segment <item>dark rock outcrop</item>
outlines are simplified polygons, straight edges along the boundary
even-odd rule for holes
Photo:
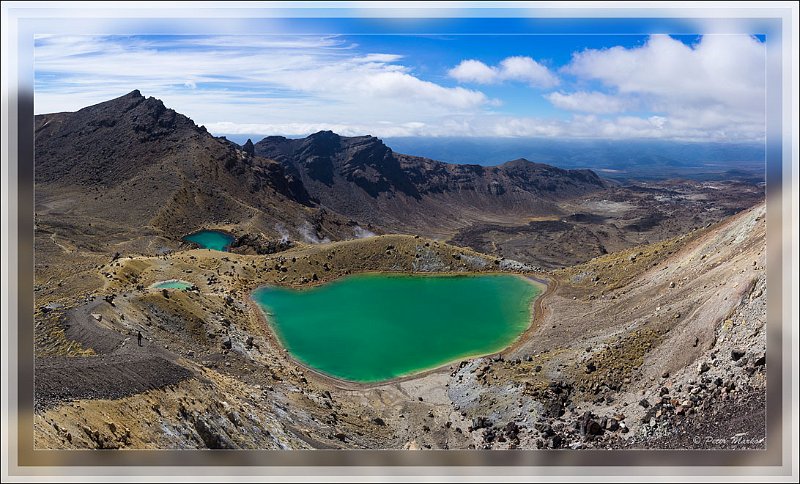
[[[335,176],[356,186],[373,198],[385,192],[398,192],[417,198],[419,194],[404,172],[393,152],[378,139],[371,136],[355,137],[342,137],[330,131],[321,131],[302,139],[289,139],[276,136],[265,138],[255,145],[256,154],[279,161],[288,168],[309,179],[329,187],[333,187]]]
[[[246,142],[243,146],[243,151],[249,155],[254,155],[254,145],[251,139],[248,138]]]
[[[567,170],[519,159],[497,166],[486,166],[445,163],[424,158],[395,153],[379,139],[371,136],[343,137],[329,131],[322,131],[301,139],[289,139],[278,136],[267,137],[255,144],[255,155],[279,161],[289,174],[301,180],[312,198],[343,215],[385,226],[396,220],[396,227],[417,226],[435,218],[430,224],[451,223],[465,212],[514,213],[536,213],[555,201],[577,196],[604,188],[606,184],[591,170]]]
[[[158,99],[145,97],[136,89],[123,96],[70,113],[43,114],[35,116],[35,182],[39,192],[63,187],[83,192],[79,207],[91,216],[132,227],[158,227],[173,236],[182,235],[204,222],[253,216],[256,210],[268,213],[279,210],[281,219],[296,217],[299,224],[306,218],[305,207],[313,204],[300,179],[289,175],[280,163],[247,154],[248,147],[242,148],[222,137],[216,138],[187,117],[168,108]]]
[[[231,248],[233,252],[253,252],[259,255],[265,255],[280,252],[289,249],[295,245],[288,238],[280,239],[271,239],[260,233],[256,234],[252,233],[248,233],[239,237],[232,243]]]

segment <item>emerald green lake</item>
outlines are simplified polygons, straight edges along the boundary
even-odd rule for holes
[[[202,248],[210,249],[220,251],[227,251],[235,239],[232,235],[223,232],[211,230],[202,230],[184,237],[184,240],[197,244]]]
[[[321,286],[301,290],[267,286],[253,291],[252,298],[263,311],[282,343],[297,360],[318,371],[338,378],[361,382],[377,382],[438,367],[460,358],[496,352],[511,344],[530,325],[533,301],[541,291],[528,280],[514,275],[422,276],[379,274],[364,274],[344,278]]]
[[[167,281],[163,281],[152,285],[151,287],[154,289],[178,289],[182,290],[192,287],[192,284],[188,282],[179,280],[169,280]]]

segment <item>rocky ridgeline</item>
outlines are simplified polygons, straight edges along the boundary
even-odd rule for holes
[[[648,447],[663,444],[663,440],[680,439],[702,448],[711,441],[728,448],[760,448],[764,446],[765,425],[763,404],[765,397],[767,363],[766,342],[766,279],[762,273],[740,305],[716,328],[714,345],[694,364],[672,375],[666,372],[661,375],[661,380],[646,390],[639,407],[645,410],[640,418],[641,426],[639,433],[630,445]],[[741,420],[746,432],[727,431],[729,421]],[[728,415],[720,415],[721,409],[730,407],[739,409]],[[758,261],[753,261],[753,269],[761,270]],[[755,404],[750,415],[746,410]]]
[[[603,448],[763,448],[765,444],[764,404],[767,360],[765,327],[766,299],[765,279],[762,273],[734,311],[717,326],[714,344],[694,363],[671,374],[664,370],[650,382],[635,371],[632,378],[621,373],[615,377],[604,372],[607,361],[590,356],[583,363],[583,377],[574,382],[569,379],[548,380],[549,371],[542,366],[550,356],[540,354],[511,359],[496,355],[463,362],[449,374],[448,393],[455,410],[472,421],[467,430],[475,448],[599,449]],[[641,365],[644,353],[634,358]],[[595,375],[602,375],[599,380],[591,380]],[[753,268],[760,271],[757,260]]]
[[[496,412],[492,415],[479,414],[472,418],[472,425],[466,430],[473,435],[479,448],[501,448],[576,449],[637,447],[656,448],[670,444],[653,445],[653,441],[674,439],[681,435],[689,439],[688,446],[702,447],[711,438],[719,440],[711,427],[709,436],[698,436],[695,422],[718,417],[718,409],[723,405],[736,406],[752,394],[764,391],[765,357],[763,353],[754,354],[737,349],[724,356],[717,354],[708,362],[703,361],[691,369],[695,376],[680,383],[670,382],[653,389],[636,404],[623,403],[619,408],[600,407],[575,403],[572,384],[565,381],[552,382],[540,388],[527,387],[523,395],[505,401],[507,408],[523,408],[527,398],[535,402],[528,415],[506,420],[508,412]],[[461,369],[467,368],[477,381],[489,386],[485,377],[493,372],[493,363],[474,365],[462,364]],[[477,401],[486,401],[490,391],[479,395],[470,403],[463,399],[454,401],[480,413]],[[747,448],[760,447],[763,442],[763,435],[755,433],[748,439],[739,439]],[[520,361],[510,361],[506,365],[519,365]],[[614,395],[624,399],[625,395],[615,391]],[[737,435],[731,434],[731,442],[736,442]]]
[[[289,139],[278,136],[266,137],[254,145],[254,155],[278,161],[289,176],[301,180],[313,200],[344,216],[390,231],[425,233],[421,227],[462,227],[480,219],[482,213],[526,215],[553,210],[555,201],[604,190],[608,185],[590,170],[566,170],[525,160],[517,160],[498,166],[488,166],[451,164],[395,153],[379,139],[371,136],[344,137],[329,131],[322,131],[301,139]]]
[[[247,233],[236,238],[231,247],[232,252],[248,254],[253,253],[260,255],[266,255],[284,251],[293,247],[294,243],[287,238],[279,239],[273,239],[268,237],[262,233]]]

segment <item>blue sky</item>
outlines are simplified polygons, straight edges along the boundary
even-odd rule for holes
[[[139,89],[144,95],[158,98],[216,134],[275,134],[299,136],[329,128],[344,135],[411,136],[482,136],[515,137],[641,138],[727,141],[756,141],[764,139],[764,38],[737,34],[679,35],[287,35],[232,35],[38,36],[35,42],[35,112],[73,111]]]

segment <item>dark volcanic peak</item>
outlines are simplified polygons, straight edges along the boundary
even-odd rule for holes
[[[521,158],[501,164],[498,168],[505,171],[511,175],[527,182],[531,182],[539,188],[543,188],[548,191],[553,191],[562,188],[564,183],[583,184],[601,187],[605,186],[604,182],[594,171],[587,169],[563,169],[545,164],[532,162],[524,158]]]
[[[279,163],[247,154],[253,143],[242,147],[224,138],[216,138],[187,117],[168,108],[157,98],[143,96],[137,89],[126,95],[70,113],[61,113],[36,116],[35,130],[35,180],[37,184],[53,184],[70,187],[83,187],[93,192],[91,200],[99,217],[113,212],[116,219],[129,218],[133,224],[150,224],[179,231],[178,224],[188,224],[194,221],[223,220],[235,214],[255,214],[248,207],[259,209],[280,205],[287,212],[305,210],[293,204],[308,205],[312,201],[299,178],[289,176]]]
[[[511,170],[522,170],[526,171],[537,170],[543,171],[552,170],[556,170],[560,172],[567,172],[572,170],[563,169],[547,164],[534,162],[524,158],[520,158],[497,165],[500,169]]]
[[[321,130],[306,137],[309,139],[317,140],[323,142],[327,141],[332,142],[338,142],[341,138],[341,136],[337,134],[330,130]]]
[[[274,136],[265,138],[255,144],[255,154],[278,161],[292,174],[302,180],[312,198],[341,213],[359,219],[381,223],[379,213],[396,220],[408,220],[423,213],[452,209],[455,213],[462,209],[467,211],[501,213],[511,210],[526,213],[538,211],[546,203],[579,195],[604,188],[605,184],[595,173],[588,171],[565,170],[523,159],[514,160],[499,166],[451,164],[428,159],[395,153],[378,138],[371,136],[344,137],[330,131],[320,131],[302,139],[290,139]]]
[[[248,138],[244,145],[243,146],[243,151],[248,154],[252,156],[254,153],[254,145],[251,139]]]
[[[266,137],[255,145],[256,154],[279,161],[289,169],[310,182],[319,182],[330,188],[337,176],[352,182],[373,197],[384,193],[401,192],[416,198],[425,193],[438,193],[468,189],[481,191],[478,187],[488,184],[495,195],[505,193],[510,184],[525,191],[547,192],[556,196],[571,196],[577,191],[604,187],[604,182],[591,170],[566,170],[520,158],[495,167],[488,166],[453,164],[395,153],[378,138],[371,136],[344,137],[330,131],[320,131],[302,139],[289,139],[282,137]],[[555,193],[562,189],[564,193]]]
[[[84,184],[100,183],[108,185],[131,176],[145,165],[184,145],[190,140],[209,135],[189,118],[165,107],[162,101],[152,97],[145,98],[137,89],[126,95],[70,113],[49,114],[36,116],[35,121],[36,145],[36,181],[57,181]]]
[[[337,178],[354,184],[374,198],[380,194],[398,191],[411,196],[417,196],[416,190],[409,181],[392,152],[380,139],[371,136],[343,137],[331,131],[320,131],[302,139],[289,139],[282,137],[267,137],[255,144],[255,154],[279,161],[292,172],[297,174],[308,184],[318,183],[329,187],[333,186]]]

